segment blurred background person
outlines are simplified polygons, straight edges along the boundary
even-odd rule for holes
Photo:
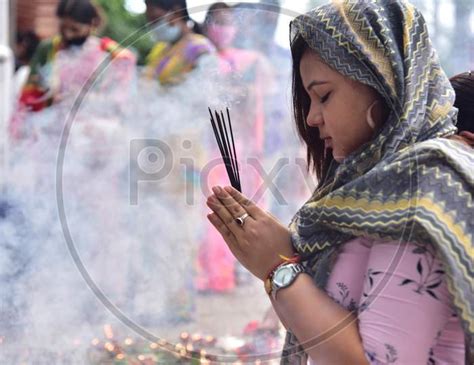
[[[458,134],[467,142],[474,147],[474,77],[471,71],[456,75],[449,79],[455,91],[456,95],[454,106],[459,109],[458,113],[457,122]]]
[[[215,293],[232,291],[235,287],[236,282],[235,273],[235,259],[225,243],[216,231],[207,225],[203,239],[199,247],[197,261],[197,271],[195,284],[198,291],[202,293]],[[218,60],[218,73],[221,79],[230,74],[237,71],[237,59],[239,50],[232,48],[232,43],[236,34],[237,30],[232,20],[232,12],[230,7],[223,2],[212,4],[209,8],[203,26],[203,32],[215,46],[217,50]],[[227,177],[227,173],[224,165],[220,164],[213,168],[208,177],[208,185],[212,186],[219,181],[224,181]],[[213,154],[215,158],[218,158],[219,152],[215,149]],[[226,89],[227,93],[230,91],[226,82]]]
[[[99,38],[93,35],[93,31],[100,23],[99,12],[90,0],[61,0],[58,5],[56,14],[59,19],[59,34],[50,39],[41,42],[36,51],[31,62],[31,74],[22,94],[21,102],[32,110],[37,111],[76,92],[90,76],[106,55],[110,54],[113,58],[125,59],[129,65],[134,65],[135,57],[132,53],[119,47],[117,43],[109,38]],[[60,62],[62,57],[69,61],[74,58],[73,65]]]
[[[206,16],[203,28],[204,32],[218,49],[220,82],[222,86],[222,102],[232,105],[235,123],[241,130],[241,135],[246,144],[244,154],[240,156],[261,158],[264,148],[265,110],[264,102],[265,96],[273,89],[274,69],[263,54],[257,50],[241,48],[237,39],[239,35],[238,29],[244,25],[236,15],[235,9],[221,2],[211,5]],[[249,185],[242,187],[251,193],[255,193],[256,183],[249,179]]]
[[[93,35],[95,29],[100,23],[99,12],[90,0],[61,0],[57,6],[56,15],[59,20],[59,33],[50,39],[42,41],[38,46],[30,63],[31,72],[19,98],[19,107],[12,120],[10,127],[10,132],[15,139],[33,133],[30,127],[25,124],[28,111],[38,112],[49,106],[63,102],[72,103],[88,80],[92,80],[94,73],[108,56],[113,61],[107,64],[106,70],[93,80],[95,84],[91,90],[95,97],[105,99],[101,107],[102,111],[121,109],[123,103],[130,94],[131,89],[135,76],[136,57],[133,53],[118,46],[116,42],[107,37],[101,38]],[[54,118],[49,118],[50,123]]]
[[[34,31],[30,30],[26,31],[17,32],[16,41],[14,49],[15,63],[15,73],[13,83],[15,88],[13,100],[17,100],[29,76],[31,70],[29,65],[39,43],[40,39]]]
[[[163,323],[174,323],[187,322],[195,319],[195,306],[194,267],[197,247],[196,243],[200,238],[199,206],[186,203],[186,195],[196,184],[194,168],[177,163],[192,156],[198,166],[199,155],[204,153],[203,128],[195,120],[202,120],[202,112],[207,119],[208,91],[203,77],[209,78],[209,73],[216,69],[217,63],[214,46],[200,31],[198,24],[189,17],[186,0],[145,0],[149,34],[155,43],[146,58],[146,64],[142,74],[134,116],[146,137],[161,138],[170,148],[162,152],[165,159],[173,162],[169,172],[162,183],[141,190],[140,204],[142,208],[136,217],[139,229],[137,246],[143,254],[133,265],[133,272],[140,274],[140,281],[131,288],[135,299],[133,312],[142,323],[158,327]],[[148,303],[158,296],[159,302],[153,314],[148,311]],[[150,224],[149,216],[160,217],[161,225]],[[167,270],[168,283],[155,278]],[[176,252],[185,253],[179,260],[174,258]]]
[[[223,2],[219,2],[211,5],[208,10],[202,28],[204,33],[217,49],[219,86],[221,93],[221,102],[232,107],[232,121],[237,131],[236,149],[239,156],[240,174],[245,177],[243,189],[253,196],[259,188],[262,182],[261,177],[255,167],[247,163],[247,158],[261,159],[264,147],[265,110],[264,99],[272,80],[272,68],[261,53],[254,50],[235,47],[234,43],[240,25],[232,7]],[[202,292],[228,292],[233,290],[238,282],[244,283],[250,278],[241,266],[235,264],[235,260],[222,238],[211,226],[207,226],[198,254],[198,270],[196,284],[198,289]],[[210,171],[207,181],[208,187],[224,183],[228,180],[225,165],[219,164]],[[214,148],[213,157],[218,161],[219,151]]]
[[[282,168],[272,181],[280,194],[273,192],[267,194],[266,198],[269,210],[283,222],[289,222],[293,214],[304,201],[304,196],[308,193],[303,185],[295,189],[291,176],[302,173],[294,162],[296,158],[304,157],[305,152],[301,148],[296,132],[291,122],[292,118],[290,111],[291,90],[291,55],[289,49],[281,46],[276,41],[276,35],[281,9],[279,0],[269,0],[256,3],[240,3],[235,6],[235,16],[239,23],[239,30],[235,40],[235,46],[259,52],[263,55],[273,71],[271,75],[271,81],[266,84],[264,99],[264,116],[265,120],[263,153],[266,170],[270,171],[284,162],[279,159],[283,154],[290,157],[290,165]]]
[[[239,32],[235,44],[236,46],[241,48],[258,50],[264,54],[267,55],[269,49],[273,48],[275,44],[274,38],[277,27],[281,9],[279,0],[268,0],[252,3],[239,3],[235,5],[236,16],[243,26],[238,28]],[[290,52],[287,48],[285,52]]]
[[[94,239],[88,238],[84,256],[98,261],[98,251],[111,248],[118,240],[118,230],[122,217],[117,208],[120,191],[120,180],[122,169],[126,168],[123,155],[117,155],[124,150],[125,131],[122,112],[132,91],[136,72],[136,56],[131,52],[122,48],[112,39],[94,36],[95,30],[100,23],[99,11],[90,0],[60,0],[57,4],[55,15],[58,19],[58,34],[40,43],[30,63],[31,73],[19,99],[19,103],[10,125],[10,133],[15,140],[10,151],[10,173],[14,181],[24,189],[49,198],[52,191],[60,139],[67,123],[70,128],[67,143],[68,154],[61,177],[64,185],[64,190],[84,227],[90,218],[90,225],[83,230],[96,234],[95,238],[101,245],[94,245]],[[107,291],[115,296],[120,303],[124,303],[124,287],[113,283],[107,287]],[[103,277],[117,264],[101,260],[97,273]],[[24,178],[23,166],[33,166],[28,173],[28,179]],[[106,184],[91,183],[92,177],[98,181],[106,181]],[[86,97],[79,97],[84,90],[88,93]],[[127,274],[121,271],[122,278]]]
[[[244,49],[235,47],[234,45],[238,31],[238,23],[234,18],[234,11],[230,6],[223,2],[219,2],[211,5],[209,8],[202,28],[204,33],[214,45],[217,49],[219,60],[219,68],[221,75],[226,75],[230,73],[243,73],[251,67],[255,65],[261,55],[255,52],[248,51]]]
[[[147,57],[145,72],[145,76],[150,79],[156,79],[163,85],[179,83],[184,80],[186,74],[190,72],[198,66],[204,67],[206,58],[205,56],[213,53],[215,49],[209,40],[199,33],[199,27],[190,17],[187,10],[186,0],[146,0],[146,16],[151,28],[151,35],[156,43]]]
[[[17,33],[16,38],[15,51],[14,49],[15,57],[15,70],[17,70],[22,66],[28,65],[30,62],[40,41],[39,37],[37,35],[34,31],[31,30],[27,31],[21,31]]]

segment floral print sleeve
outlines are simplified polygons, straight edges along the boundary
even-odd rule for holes
[[[358,313],[359,331],[366,355],[370,364],[431,364],[435,365],[460,364],[464,363],[464,336],[459,320],[453,313],[452,298],[448,291],[442,264],[428,245],[402,244],[395,242],[374,242],[368,239],[358,238],[347,243],[339,254],[325,291],[338,303],[347,309]]]

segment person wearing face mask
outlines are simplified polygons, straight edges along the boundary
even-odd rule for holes
[[[146,67],[144,72],[147,79],[157,79],[161,85],[167,85],[178,84],[184,80],[186,74],[190,72],[197,67],[203,64],[206,57],[215,52],[215,48],[207,38],[200,34],[198,25],[191,20],[187,10],[187,5],[185,0],[146,0],[146,14],[148,22],[150,22],[150,34],[152,38],[156,43],[147,57]]]
[[[203,27],[204,32],[217,48],[219,63],[219,73],[222,78],[222,84],[226,86],[226,101],[233,103],[234,114],[238,120],[238,115],[244,116],[241,121],[236,120],[237,125],[242,122],[249,134],[247,137],[252,138],[252,153],[259,155],[263,153],[265,116],[264,105],[264,98],[274,86],[273,81],[274,68],[260,52],[253,50],[238,48],[234,46],[239,25],[235,18],[234,9],[223,2],[213,4],[208,10]]]
[[[221,75],[226,75],[234,73],[240,74],[244,79],[253,82],[255,79],[256,68],[260,68],[259,72],[263,72],[265,67],[269,67],[268,63],[263,64],[265,61],[261,53],[254,50],[249,50],[241,48],[235,46],[237,40],[238,30],[238,24],[235,19],[234,9],[225,3],[219,2],[210,6],[206,15],[203,27],[203,32],[215,46],[217,50],[219,59],[219,70]]]
[[[59,19],[59,33],[50,39],[42,41],[37,48],[30,63],[31,72],[25,85],[20,94],[18,109],[14,115],[10,125],[10,132],[13,137],[19,138],[27,132],[22,130],[27,113],[40,111],[49,106],[67,100],[73,100],[80,91],[82,87],[101,63],[108,57],[113,61],[101,77],[104,82],[97,82],[94,86],[94,90],[102,90],[103,94],[107,94],[109,103],[116,99],[120,103],[127,95],[126,90],[130,90],[135,75],[136,58],[133,53],[118,46],[116,42],[109,38],[100,38],[94,35],[94,30],[100,23],[100,18],[98,10],[90,0],[60,0],[55,13]],[[114,89],[105,91],[102,86]]]
[[[115,61],[108,74],[120,75],[120,80],[116,79],[122,86],[116,85],[115,89],[122,90],[132,81],[136,60],[135,55],[129,51],[119,47],[117,43],[109,38],[100,38],[93,35],[93,30],[101,23],[97,8],[88,0],[61,0],[57,6],[56,14],[59,19],[59,34],[49,39],[42,41],[37,48],[30,63],[31,73],[19,97],[19,109],[12,119],[10,131],[13,136],[20,137],[25,112],[31,111],[36,112],[63,100],[73,98],[79,91],[84,83],[103,60],[109,56]]]
[[[239,62],[239,58],[242,58],[241,49],[233,47],[233,45],[237,32],[237,27],[233,21],[233,15],[232,8],[223,2],[211,4],[206,15],[203,27],[203,32],[215,46],[217,50],[219,58],[219,69],[221,74],[226,74],[230,72],[241,71],[245,67],[244,62]]]
[[[236,136],[237,150],[246,152],[241,157],[240,173],[246,176],[244,189],[254,195],[262,183],[260,176],[256,173],[255,169],[245,164],[247,157],[261,158],[263,152],[264,136],[264,97],[269,85],[268,79],[271,68],[263,55],[256,51],[247,49],[237,48],[233,45],[238,29],[233,8],[222,2],[218,2],[209,7],[203,26],[203,32],[215,46],[217,50],[220,86],[224,88],[223,97],[223,103],[229,103],[232,108],[232,122],[243,132]],[[235,260],[222,238],[212,227],[207,227],[206,233],[203,238],[198,254],[198,270],[196,284],[199,291],[206,292],[231,292],[236,285],[248,282],[250,278],[248,273],[240,264],[236,265]],[[226,170],[223,164],[213,168],[208,177],[208,183],[212,186],[226,181]],[[220,152],[216,149],[213,154],[217,159]]]

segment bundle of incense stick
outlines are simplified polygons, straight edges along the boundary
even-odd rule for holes
[[[220,150],[223,161],[225,165],[230,182],[233,187],[241,193],[241,187],[238,164],[231,121],[229,109],[226,107],[227,115],[227,122],[222,111],[219,114],[216,110],[213,114],[210,108],[209,109],[211,125],[212,125],[215,137]],[[230,132],[230,138],[228,137]]]

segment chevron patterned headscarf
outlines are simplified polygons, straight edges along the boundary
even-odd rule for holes
[[[341,164],[332,168],[312,196],[298,212],[290,225],[293,245],[303,258],[318,287],[324,289],[341,244],[357,236],[434,245],[445,267],[447,282],[466,335],[469,351],[474,354],[474,251],[473,244],[474,222],[474,151],[459,142],[443,138],[454,134],[457,110],[453,107],[454,93],[432,46],[423,17],[410,3],[396,0],[358,1],[338,1],[322,6],[296,18],[291,24],[291,36],[293,41],[301,37],[330,66],[345,76],[374,88],[382,95],[390,109],[390,114],[379,135],[346,158]],[[308,359],[294,335],[288,332],[282,356],[282,364],[305,364]]]

